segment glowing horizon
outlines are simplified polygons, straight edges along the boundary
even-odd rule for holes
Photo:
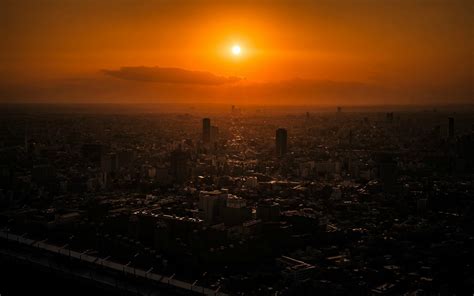
[[[218,101],[233,100],[271,102],[274,98],[281,101],[323,104],[330,102],[379,103],[398,101],[402,103],[447,102],[472,102],[472,19],[467,8],[470,2],[463,0],[426,4],[405,0],[394,4],[371,1],[356,4],[351,1],[331,1],[318,3],[303,1],[293,5],[286,1],[276,1],[272,4],[231,1],[221,3],[198,1],[190,3],[150,1],[140,6],[132,1],[53,1],[43,4],[29,0],[5,1],[0,9],[5,25],[1,27],[5,40],[0,49],[0,57],[3,63],[0,86],[0,101],[39,101],[76,102],[89,99],[104,102],[112,102],[132,100],[158,102],[171,99],[178,101]],[[107,75],[124,67],[141,69],[139,73],[120,73],[119,77]],[[211,78],[202,78],[204,71]],[[167,68],[180,70],[165,72]]]

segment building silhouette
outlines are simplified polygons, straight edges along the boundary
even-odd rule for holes
[[[112,173],[117,171],[118,169],[118,158],[116,153],[106,153],[108,154],[103,154],[101,158],[101,167],[102,171],[109,173]]]
[[[170,164],[170,173],[173,179],[177,182],[181,182],[185,181],[188,176],[187,160],[187,156],[185,152],[181,150],[181,147],[178,148],[171,153]]]
[[[375,154],[375,158],[377,163],[378,169],[378,176],[383,185],[385,190],[391,190],[396,182],[397,174],[397,163],[395,159],[395,154],[388,152],[380,152]]]
[[[286,154],[287,150],[287,130],[282,128],[280,128],[276,130],[276,152],[277,156],[282,156]]]
[[[453,138],[454,136],[454,119],[453,117],[449,117],[448,119],[449,121],[448,132],[448,136],[449,138]]]
[[[203,121],[203,128],[202,132],[203,142],[205,143],[209,143],[211,139],[211,122],[209,118],[204,118]]]
[[[94,163],[99,164],[100,164],[102,156],[105,152],[106,150],[104,146],[100,144],[90,143],[87,144],[83,144],[81,148],[81,153],[83,157]]]

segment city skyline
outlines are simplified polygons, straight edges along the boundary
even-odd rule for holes
[[[5,0],[0,0],[0,274],[0,296],[46,295],[215,296],[367,296],[474,295],[474,199],[473,0]]]

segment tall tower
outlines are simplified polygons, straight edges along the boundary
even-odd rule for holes
[[[282,128],[280,128],[276,130],[276,152],[277,156],[283,156],[287,151],[287,130]]]
[[[28,137],[28,126],[25,127],[24,142],[24,148],[26,153],[28,153],[28,147],[29,149],[28,140],[29,140]]]
[[[204,118],[203,121],[203,128],[202,132],[203,142],[205,143],[209,143],[211,139],[211,122],[209,118]]]
[[[453,117],[449,117],[448,135],[449,138],[453,138],[454,136],[454,119]]]
[[[171,153],[170,162],[170,172],[175,182],[184,182],[188,176],[187,171],[188,173],[187,166],[187,156],[185,152],[181,150],[181,147],[178,148]]]

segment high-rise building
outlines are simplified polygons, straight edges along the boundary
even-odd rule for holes
[[[256,213],[257,214],[257,218],[265,222],[270,221],[278,221],[280,217],[280,205],[277,203],[270,203],[268,204],[264,203],[258,205]]]
[[[122,150],[117,153],[117,157],[118,167],[128,167],[133,163],[135,156],[135,155],[134,151],[130,149],[125,149],[127,150]]]
[[[226,206],[222,208],[222,219],[225,225],[229,226],[242,225],[246,221],[250,220],[252,216],[251,213],[251,208],[246,206],[246,200],[241,198],[234,195],[229,194],[226,198]]]
[[[106,149],[103,145],[99,144],[92,143],[90,144],[84,144],[81,148],[81,150],[82,156],[92,162],[97,163],[95,164],[100,164],[102,155],[104,154]]]
[[[178,148],[171,153],[170,166],[170,174],[176,182],[181,182],[185,181],[188,176],[187,161],[187,156],[185,152],[181,150],[181,147]]]
[[[449,138],[453,138],[454,136],[454,119],[453,117],[449,117],[448,135]]]
[[[218,190],[212,191],[201,191],[199,195],[199,208],[202,212],[204,220],[206,224],[211,225],[220,222],[222,214],[222,210],[226,204],[226,199],[228,194],[222,192]]]
[[[391,153],[387,152],[380,152],[375,155],[376,161],[378,165],[378,176],[382,183],[385,189],[391,190],[396,181],[397,175],[397,163],[395,159],[395,155]]]
[[[112,173],[117,171],[118,167],[118,161],[117,154],[115,153],[106,153],[108,154],[103,154],[101,157],[101,167],[102,171],[104,171],[108,173]]]
[[[203,121],[203,128],[202,132],[203,140],[204,143],[209,143],[211,139],[211,122],[209,118],[204,118]]]
[[[53,166],[48,164],[44,164],[40,165],[37,165],[33,166],[32,173],[32,180],[36,183],[40,184],[44,184],[50,182],[54,180],[56,176],[56,172]]]
[[[283,156],[287,151],[287,130],[282,128],[280,128],[276,130],[276,150],[277,156]]]

